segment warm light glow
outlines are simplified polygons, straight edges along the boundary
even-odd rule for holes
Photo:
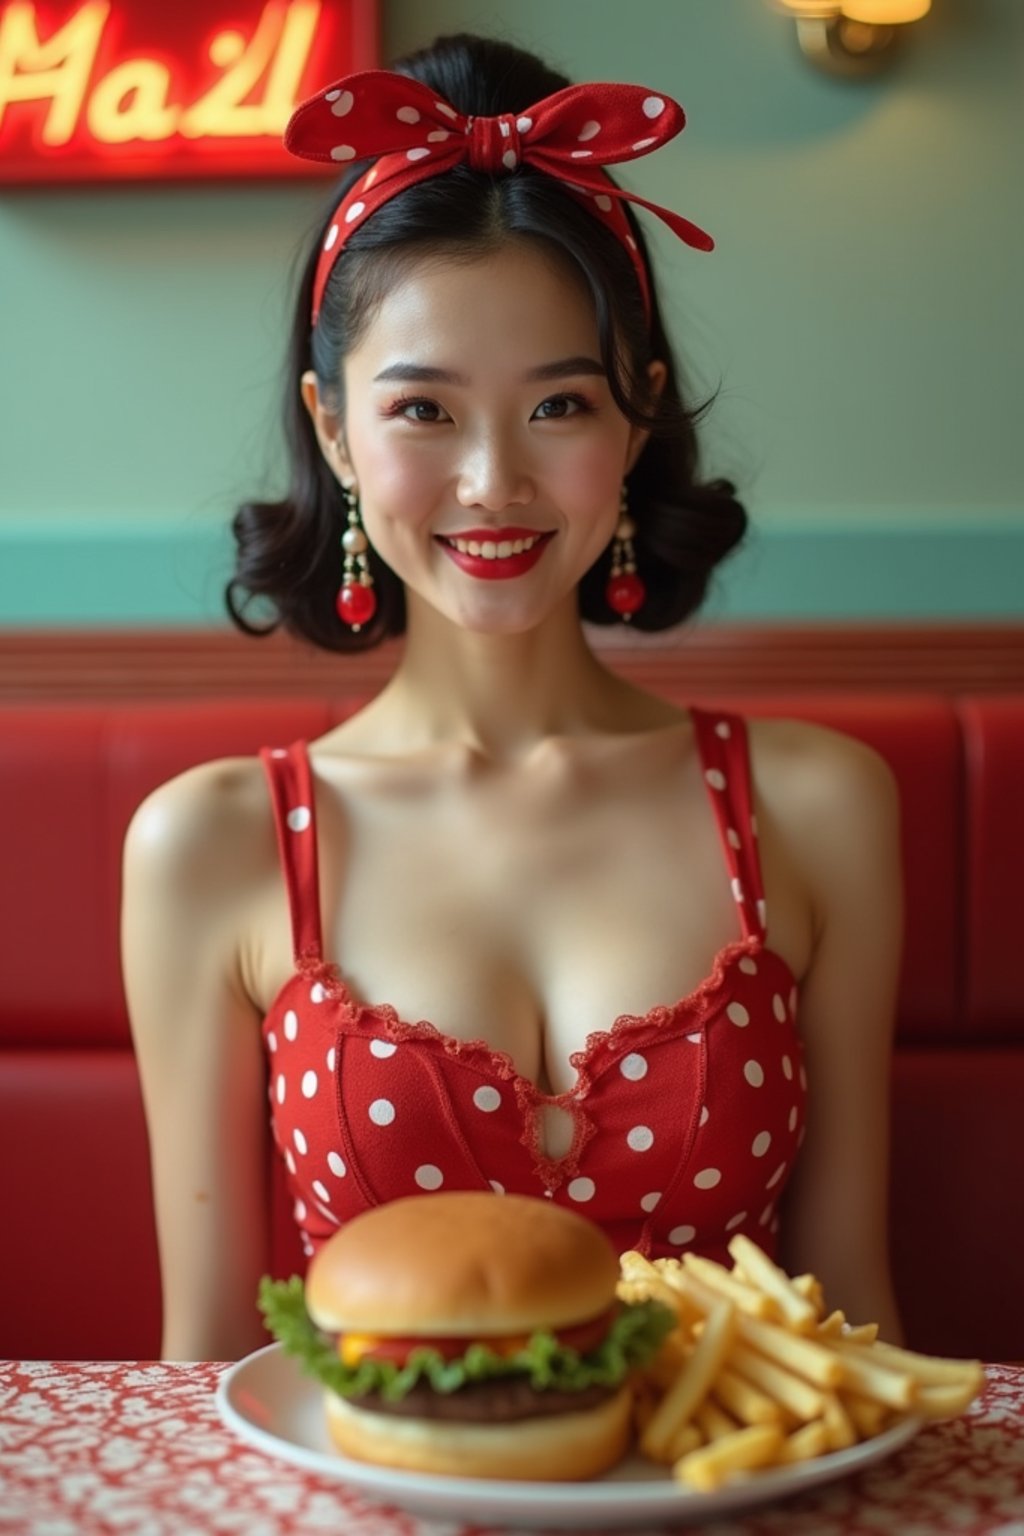
[[[813,18],[828,18],[839,14],[841,0],[776,0],[777,8],[795,16]]]
[[[219,67],[226,68],[238,60],[245,51],[246,41],[242,33],[235,31],[226,31],[217,35],[209,45],[208,52],[211,61]]]
[[[799,48],[815,67],[831,75],[849,78],[870,78],[898,57],[902,51],[901,38],[904,24],[918,21],[929,12],[932,0],[769,0],[778,9],[793,19]]]
[[[841,0],[841,12],[850,19],[867,24],[881,26],[909,23],[919,20],[929,13],[932,0]]]

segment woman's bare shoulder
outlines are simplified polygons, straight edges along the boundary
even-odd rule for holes
[[[784,718],[751,718],[747,720],[752,770],[758,791],[783,807],[804,814],[826,814],[841,808],[855,813],[859,805],[869,815],[873,808],[884,809],[898,793],[895,774],[883,756],[865,742],[835,729],[804,720]]]
[[[156,788],[142,801],[132,818],[125,841],[126,866],[166,878],[196,883],[202,890],[220,889],[235,879],[247,882],[275,865],[275,838],[270,797],[262,764],[256,757],[236,757],[213,760],[186,770]]]
[[[880,752],[850,735],[815,723],[790,719],[753,719],[748,722],[751,761],[756,797],[821,898],[839,896],[846,886],[863,897],[878,880],[895,878],[899,846],[900,791],[895,773]]]

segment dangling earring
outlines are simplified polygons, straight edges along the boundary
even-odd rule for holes
[[[339,617],[356,633],[373,618],[377,608],[377,601],[367,557],[368,541],[360,523],[358,500],[352,479],[342,480],[342,490],[346,511],[346,525],[341,541],[344,554],[343,580],[336,599],[336,607]]]
[[[620,505],[620,515],[612,546],[611,572],[605,591],[606,600],[613,611],[628,623],[644,602],[646,594],[645,584],[636,573],[636,559],[632,540],[637,528],[628,511],[628,495],[626,483],[622,483]]]

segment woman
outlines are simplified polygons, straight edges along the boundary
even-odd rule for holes
[[[897,797],[891,772],[867,747],[820,727],[677,708],[614,677],[586,645],[581,619],[662,630],[696,610],[715,564],[740,540],[746,519],[729,483],[700,478],[693,413],[683,405],[640,227],[602,165],[635,156],[678,132],[683,115],[669,99],[631,87],[568,87],[536,59],[499,43],[448,38],[387,74],[352,76],[298,109],[287,140],[298,153],[352,162],[310,253],[296,311],[289,386],[293,487],[283,503],[243,506],[235,522],[239,564],[228,602],[240,625],[255,594],[293,631],[339,652],[405,632],[403,661],[378,698],[319,740],[202,766],[161,787],[138,811],[126,840],[124,969],[150,1135],[165,1305],[163,1358],[237,1358],[265,1341],[252,1304],[268,1261],[266,1119],[287,1169],[306,1254],[359,1209],[418,1190],[489,1186],[563,1201],[600,1221],[619,1248],[723,1256],[732,1231],[745,1231],[793,1271],[814,1270],[834,1304],[900,1338],[886,1255],[887,1086],[900,933]],[[692,246],[711,243],[681,216],[655,209]]]

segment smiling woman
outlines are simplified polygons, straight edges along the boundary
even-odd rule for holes
[[[497,633],[530,631],[563,607],[574,624],[579,584],[608,555],[619,516],[620,487],[649,435],[618,410],[601,361],[592,301],[563,258],[521,237],[492,252],[414,267],[393,287],[361,342],[346,355],[343,371],[343,414],[334,389],[321,390],[312,371],[303,378],[303,391],[324,455],[359,491],[363,522],[371,549],[402,584],[410,632],[421,611],[439,613],[472,630]],[[665,378],[664,363],[648,364],[652,398]]]
[[[375,614],[355,632],[337,621],[338,568],[336,535],[339,459],[331,457],[348,401],[358,409],[372,381],[376,406],[419,420],[444,419],[443,403],[409,390],[382,396],[385,384],[439,385],[476,394],[484,361],[513,377],[502,334],[518,327],[530,299],[538,299],[530,350],[520,338],[518,384],[555,383],[566,386],[553,401],[535,393],[531,409],[551,420],[604,405],[603,426],[612,407],[620,427],[652,434],[648,449],[617,461],[610,494],[615,510],[624,486],[634,531],[630,561],[645,586],[645,601],[628,614],[636,627],[655,631],[681,622],[700,606],[713,568],[741,539],[746,519],[728,481],[701,478],[695,427],[702,407],[684,405],[650,270],[643,231],[609,176],[589,161],[632,159],[679,131],[683,113],[672,103],[639,88],[621,87],[627,101],[612,100],[599,132],[592,104],[536,59],[498,44],[473,40],[471,67],[457,38],[403,62],[416,103],[380,102],[390,75],[358,76],[330,102],[324,92],[322,127],[313,102],[300,111],[288,139],[301,151],[327,159],[343,131],[355,139],[356,98],[369,91],[376,117],[403,126],[410,147],[353,165],[323,221],[298,294],[286,402],[294,481],[284,503],[249,503],[237,515],[238,568],[228,592],[229,611],[245,629],[250,598],[272,604],[277,622],[329,649],[356,650],[405,631],[405,589],[371,536],[366,556],[376,599]],[[472,153],[451,164],[455,119],[442,113],[434,130],[424,120],[440,93],[463,123],[483,124],[494,100],[506,108],[498,147],[519,140],[515,173],[483,166],[472,132],[463,132]],[[609,527],[579,582],[579,610],[587,621],[610,625],[625,616],[607,597],[619,546]],[[519,109],[559,97],[534,167],[529,162],[528,137],[542,128]],[[380,370],[374,374],[360,348],[369,326],[386,318],[391,327],[390,349],[375,332],[371,347]],[[499,265],[474,285],[484,300],[469,311],[460,292],[486,257]],[[711,240],[681,216],[658,210],[689,243],[707,247]],[[433,140],[445,169],[410,157]],[[298,400],[312,410],[315,385],[319,447]],[[434,319],[430,347],[415,325],[425,314]],[[573,311],[556,330],[544,323],[567,306]],[[449,321],[461,320],[458,365]],[[555,158],[561,135],[567,140],[562,164]],[[637,138],[634,117],[648,130]]]
[[[793,1269],[813,1269],[836,1302],[899,1337],[885,1254],[887,1076],[900,931],[897,807],[891,773],[873,751],[830,730],[669,704],[612,675],[588,646],[583,620],[660,630],[689,618],[746,522],[731,485],[700,470],[694,407],[684,402],[633,200],[603,169],[663,143],[682,127],[682,110],[664,94],[636,86],[575,86],[509,45],[459,36],[385,71],[347,77],[299,109],[287,137],[296,152],[350,162],[312,245],[298,295],[286,385],[293,482],[284,500],[248,502],[234,519],[239,561],[228,604],[241,628],[261,634],[248,605],[325,649],[344,653],[404,633],[403,659],[382,693],[321,738],[201,766],[161,787],[135,814],[125,854],[124,970],[150,1133],[164,1291],[164,1356],[231,1358],[262,1342],[254,1301],[270,1253],[263,1150],[268,1116],[308,1257],[353,1216],[389,1201],[464,1189],[530,1196],[590,1215],[619,1251],[726,1258],[731,1235],[743,1231]],[[711,242],[681,215],[652,209],[693,247]]]

